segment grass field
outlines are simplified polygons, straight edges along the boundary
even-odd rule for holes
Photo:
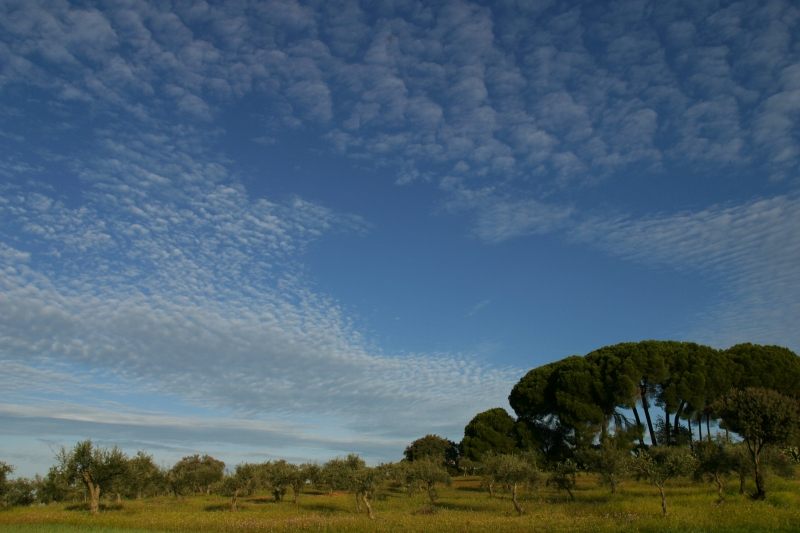
[[[565,495],[543,487],[522,502],[527,514],[517,517],[507,496],[492,497],[480,490],[477,478],[456,478],[451,487],[440,487],[438,507],[432,512],[422,492],[411,496],[388,488],[375,497],[376,520],[372,521],[364,514],[355,514],[354,497],[349,494],[303,493],[297,506],[289,501],[275,503],[267,496],[242,499],[239,512],[228,512],[228,499],[215,496],[178,499],[165,497],[136,501],[124,501],[121,506],[112,505],[94,517],[77,505],[57,504],[0,510],[0,531],[25,533],[42,532],[71,533],[76,532],[231,531],[254,532],[270,531],[413,532],[441,531],[446,532],[481,531],[593,532],[598,531],[655,532],[664,531],[703,532],[800,531],[800,482],[771,478],[766,502],[754,502],[736,492],[732,482],[724,504],[715,505],[716,494],[711,486],[676,482],[668,490],[669,515],[665,518],[660,515],[660,501],[655,488],[631,481],[624,484],[614,497],[587,475],[580,477],[574,503]]]

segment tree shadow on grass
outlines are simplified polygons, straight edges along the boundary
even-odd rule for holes
[[[333,504],[318,502],[313,503],[303,503],[302,506],[304,510],[307,510],[319,512],[327,514],[341,513],[345,513],[345,511]]]
[[[223,511],[230,512],[231,508],[230,503],[223,504],[219,504],[207,505],[202,509],[207,512],[219,512]],[[240,504],[237,507],[237,511],[247,510],[247,507]]]
[[[81,503],[77,504],[73,504],[65,506],[64,509],[68,511],[90,511],[90,505],[87,503]],[[100,511],[118,511],[123,509],[123,505],[120,503],[107,504],[101,503],[99,507]]]
[[[478,512],[494,512],[497,505],[488,501],[484,504],[479,502],[477,503],[473,502],[469,503],[443,502],[437,502],[436,507],[443,509],[455,511]],[[497,499],[494,500],[496,503]],[[510,508],[510,501],[509,506]]]
[[[256,497],[252,498],[248,498],[245,500],[249,503],[258,504],[270,504],[275,503],[275,502],[274,498],[268,497]]]
[[[484,488],[482,487],[466,486],[459,486],[461,487],[456,487],[455,490],[460,491],[472,492],[476,492],[480,493],[481,492],[486,493],[488,496],[488,491]]]

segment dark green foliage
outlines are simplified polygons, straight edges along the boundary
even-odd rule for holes
[[[466,425],[464,432],[464,437],[461,443],[461,450],[462,458],[467,458],[473,461],[481,461],[486,453],[498,454],[513,453],[519,447],[518,423],[502,408],[494,408],[478,414]]]
[[[509,401],[521,424],[527,429],[531,440],[552,462],[574,457],[578,450],[587,448],[610,433],[626,432],[638,439],[641,447],[647,445],[642,434],[647,431],[651,445],[683,446],[692,440],[691,421],[705,422],[705,433],[709,440],[710,420],[719,418],[714,402],[732,387],[760,386],[770,388],[795,398],[800,397],[800,358],[786,348],[745,344],[721,351],[695,343],[668,341],[643,341],[636,343],[624,343],[603,347],[583,357],[573,356],[531,370],[512,389]],[[665,414],[660,424],[655,420],[650,408],[657,404]]]
[[[432,459],[453,468],[457,466],[459,455],[458,445],[454,442],[439,436],[429,434],[412,442],[404,451],[404,456],[406,460],[411,462],[427,458]]]
[[[761,464],[761,454],[766,446],[789,443],[797,430],[800,415],[798,411],[798,401],[769,389],[750,387],[741,390],[733,390],[717,402],[715,409],[726,427],[742,436],[750,454],[757,491],[752,496],[757,499],[764,499],[765,493],[764,479]]]
[[[0,500],[6,506],[27,506],[35,503],[35,483],[28,479],[22,478],[18,478],[7,482],[5,491]]]

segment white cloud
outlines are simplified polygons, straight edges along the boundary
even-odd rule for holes
[[[697,322],[687,334],[691,338],[708,341],[718,345],[726,345],[745,341],[787,345],[796,350],[800,347],[800,337],[794,324],[795,318],[800,315],[800,271],[796,268],[800,261],[800,237],[796,229],[800,226],[800,199],[796,195],[765,198],[738,205],[717,205],[699,211],[647,217],[642,219],[593,217],[573,229],[573,239],[600,247],[614,254],[645,264],[662,265],[688,272],[705,273],[703,277],[720,283],[723,288],[719,301],[712,309],[697,309],[695,318]]]

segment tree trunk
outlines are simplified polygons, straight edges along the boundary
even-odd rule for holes
[[[294,504],[298,504],[299,495],[301,490],[299,486],[295,485],[292,486],[293,492],[293,502]]]
[[[651,440],[651,445],[656,446],[658,445],[655,432],[653,426],[651,417],[649,411],[649,403],[647,399],[647,384],[644,380],[640,385],[640,395],[645,416]]]
[[[750,450],[753,461],[755,482],[756,486],[756,492],[753,496],[753,499],[760,500],[765,499],[765,491],[763,474],[760,467],[760,448]]]
[[[638,436],[640,445],[643,449],[645,447],[643,431],[645,430],[642,424],[638,410],[634,402],[632,409],[637,427],[639,431]]]
[[[89,488],[90,494],[90,510],[93,515],[99,513],[99,502],[101,489],[99,485],[94,484],[90,484]]]
[[[116,502],[117,504],[121,504],[121,495],[118,491],[116,494]]]
[[[702,413],[698,413],[697,419],[698,425],[698,442],[702,442],[703,438],[702,427]]]
[[[490,481],[490,482],[487,483],[487,487],[489,494],[490,498],[494,498],[494,483]]]
[[[743,470],[739,472],[739,494],[744,494],[745,490],[746,476],[745,472]]]
[[[99,485],[94,483],[92,476],[87,472],[83,472],[83,481],[88,491],[90,508],[90,512],[93,514],[99,513],[99,501],[101,489]]]
[[[706,430],[707,438],[708,442],[711,442],[710,421],[710,413],[706,413]]]
[[[518,513],[518,517],[522,515],[524,511],[518,501],[517,494],[517,483],[513,483],[511,491],[512,497],[512,502],[516,511]]]
[[[356,508],[356,512],[359,513],[361,512],[360,498],[360,494],[357,492],[356,491],[355,498]]]
[[[691,451],[694,452],[694,447],[693,430],[691,420],[691,416],[687,417],[687,418],[689,437],[689,443]]]
[[[667,513],[667,507],[665,494],[663,485],[658,485],[659,493],[660,491],[661,502],[662,512],[662,516],[666,517]]]
[[[230,505],[230,508],[231,512],[236,512],[238,509],[237,502],[238,504],[238,497],[239,491],[240,490],[236,489],[233,494]]]
[[[664,445],[669,446],[672,444],[672,435],[670,419],[670,414],[667,410],[665,405],[664,412],[665,419],[664,422],[665,440]]]
[[[723,502],[724,500],[723,484],[722,479],[719,473],[715,472],[714,475],[714,480],[717,487],[718,493],[718,499],[717,503],[719,504]]]
[[[427,485],[427,490],[429,498],[431,505],[435,504],[436,495],[435,486],[432,482]]]
[[[373,510],[369,501],[368,495],[365,491],[362,494],[362,500],[364,503],[367,509],[368,515],[370,519],[374,520],[375,518],[373,511]]]
[[[682,413],[685,406],[685,401],[681,401],[675,414],[674,421],[674,432],[676,443],[679,436],[680,428],[679,418]]]

